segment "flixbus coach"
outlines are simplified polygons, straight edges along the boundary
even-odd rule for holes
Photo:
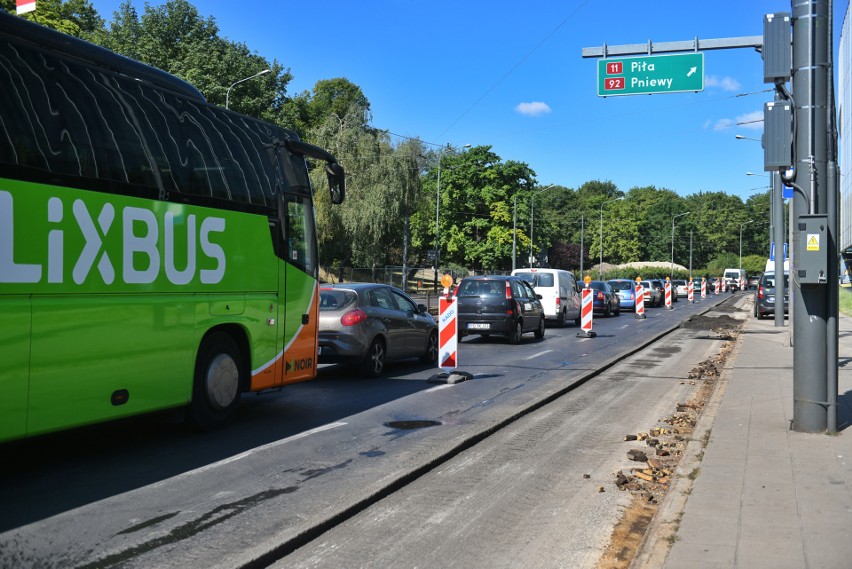
[[[303,142],[293,132],[209,104],[195,88],[171,75],[0,11],[0,363],[0,442],[161,409],[186,406],[188,419],[204,429],[219,426],[235,412],[241,392],[266,390],[315,377],[318,311],[318,269],[314,209],[306,156],[324,161],[334,204],[344,197],[344,170],[328,152]]]

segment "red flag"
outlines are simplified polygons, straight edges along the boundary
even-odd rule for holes
[[[17,13],[18,15],[26,13],[36,11],[36,0],[16,0],[17,4]]]

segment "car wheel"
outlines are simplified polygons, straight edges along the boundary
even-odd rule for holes
[[[611,304],[607,304],[603,314],[604,317],[610,317],[611,315],[612,310],[611,309]]]
[[[574,323],[577,326],[581,326],[581,315],[579,315],[575,318]]]
[[[614,313],[616,317],[620,316],[621,312],[621,308],[619,303],[619,306],[615,309],[615,313]]]
[[[433,331],[429,336],[425,353],[420,357],[420,361],[425,364],[431,364],[436,362],[438,358],[438,336],[437,331]]]
[[[361,364],[361,374],[367,377],[376,377],[380,376],[384,369],[386,353],[384,341],[380,338],[375,338],[370,345],[366,355]]]
[[[568,324],[567,310],[563,309],[560,313],[560,315],[557,321],[557,325],[559,328],[563,328],[567,326]]]
[[[511,343],[516,345],[521,343],[522,339],[523,330],[522,326],[522,322],[519,320],[515,322],[513,330],[511,331],[509,339]]]
[[[536,339],[540,340],[544,338],[545,332],[545,321],[544,317],[542,317],[539,324],[538,328],[535,330],[534,335]]]
[[[242,354],[231,336],[223,332],[213,332],[202,341],[196,361],[192,400],[186,417],[190,424],[202,430],[212,430],[222,425],[234,415],[239,402],[244,371]]]

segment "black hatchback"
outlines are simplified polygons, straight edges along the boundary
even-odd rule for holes
[[[493,334],[507,336],[512,344],[521,343],[522,333],[533,332],[537,339],[543,339],[545,330],[545,317],[540,295],[536,294],[530,285],[520,277],[495,275],[463,278],[456,291],[459,332],[460,336],[475,334],[487,337]]]

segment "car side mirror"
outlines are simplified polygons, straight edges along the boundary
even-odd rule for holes
[[[422,314],[428,314],[428,308],[426,305],[422,304],[418,304],[417,307],[419,313]]]
[[[543,299],[543,296],[541,294],[537,294],[535,295],[537,299]]]

